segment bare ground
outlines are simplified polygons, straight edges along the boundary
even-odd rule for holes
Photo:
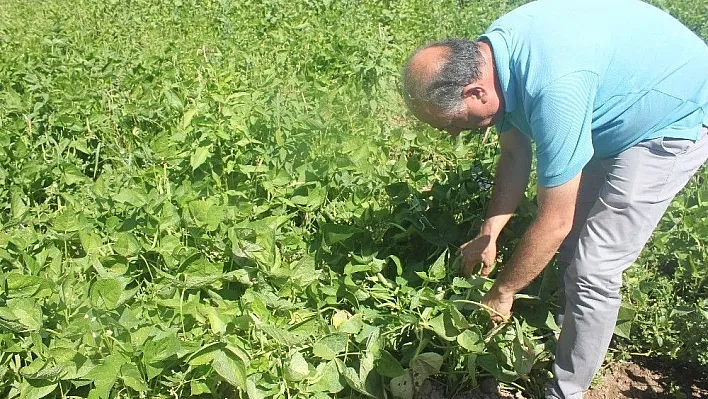
[[[665,364],[655,360],[640,364],[631,362],[615,363],[604,368],[602,375],[601,382],[584,394],[584,399],[691,399],[708,398],[708,373],[690,366],[671,364]],[[472,391],[460,393],[451,398],[446,397],[444,387],[436,382],[428,380],[415,395],[415,399],[540,399],[523,396],[520,392],[513,392],[501,390],[493,380],[487,380],[482,382],[480,387]]]
[[[708,398],[708,377],[704,372],[688,366],[662,364],[656,361],[651,361],[641,365],[631,362],[612,364],[605,372],[600,384],[589,391],[584,395],[585,399],[678,399]]]

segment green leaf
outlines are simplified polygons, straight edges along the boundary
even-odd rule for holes
[[[209,321],[210,327],[213,333],[217,335],[225,334],[227,323],[223,318],[218,309],[211,306],[203,305],[199,306],[200,313],[206,315]]]
[[[545,327],[549,329],[557,332],[560,331],[560,327],[557,324],[553,312],[548,311],[546,315],[545,326]]]
[[[126,203],[138,208],[141,207],[147,203],[147,199],[145,195],[137,191],[130,189],[125,188],[120,190],[118,194],[114,196],[114,200],[120,203]]]
[[[443,279],[446,275],[446,267],[445,263],[448,253],[447,248],[437,259],[434,263],[430,268],[428,273],[428,277],[433,281],[439,281]]]
[[[396,266],[396,272],[398,276],[401,276],[403,273],[403,268],[401,260],[398,257],[394,255],[389,255],[388,259],[389,258],[393,261]]]
[[[363,230],[353,226],[333,224],[329,223],[326,223],[321,226],[321,230],[323,234],[324,240],[327,245],[332,245],[346,240],[354,236],[363,232]]]
[[[415,387],[411,373],[407,370],[400,376],[396,377],[391,380],[390,386],[391,392],[396,399],[413,399],[415,391]]]
[[[310,367],[309,363],[305,360],[302,354],[298,350],[292,354],[290,358],[286,364],[286,372],[285,376],[288,380],[297,382],[303,380],[310,375]]]
[[[266,399],[267,392],[259,389],[253,379],[249,377],[246,382],[246,392],[248,396],[248,399]],[[194,392],[191,393],[194,395]]]
[[[20,333],[25,331],[26,327],[22,324],[17,321],[17,318],[11,310],[6,307],[0,306],[0,326],[8,330],[16,333]]]
[[[192,366],[198,366],[207,364],[211,363],[218,352],[225,347],[225,344],[218,342],[214,342],[205,345],[190,355],[187,360],[187,363]]]
[[[148,391],[149,387],[145,383],[139,370],[135,364],[130,363],[126,363],[121,366],[120,377],[123,381],[125,385],[131,388],[136,391],[140,392],[144,392]]]
[[[202,257],[196,259],[190,258],[194,260],[182,265],[184,267],[184,271],[188,276],[201,277],[221,276],[223,271],[223,264],[211,262],[206,259]]]
[[[7,301],[7,307],[15,317],[15,321],[20,322],[27,330],[39,330],[42,326],[42,310],[33,298],[20,298],[16,299],[11,299]]]
[[[217,229],[219,224],[222,220],[223,214],[220,208],[208,201],[202,200],[189,202],[189,207],[190,213],[193,217],[198,227],[202,227],[209,231],[213,231]]]
[[[630,339],[631,335],[631,331],[632,323],[636,314],[636,309],[632,306],[628,304],[623,303],[620,308],[618,314],[617,322],[614,330],[614,334],[627,339]]]
[[[182,119],[182,128],[185,129],[190,126],[192,120],[199,110],[199,109],[196,105],[185,112]]]
[[[375,366],[376,355],[378,354],[370,350],[366,350],[359,360],[359,381],[361,381],[364,387],[364,389],[367,393],[372,394],[372,390],[370,386],[370,381],[369,377]]]
[[[527,375],[531,370],[534,364],[535,358],[535,354],[533,348],[522,344],[519,340],[515,340],[512,345],[514,358],[513,360],[514,370],[518,375]]]
[[[13,190],[11,198],[10,207],[11,207],[12,219],[17,220],[21,219],[30,208],[27,205],[23,199],[24,194],[19,191],[15,191]]]
[[[345,380],[350,387],[363,394],[367,396],[372,397],[372,395],[367,391],[363,381],[360,378],[358,374],[353,367],[348,367],[339,359],[335,359],[338,369]]]
[[[33,297],[37,299],[50,296],[54,289],[54,283],[46,278],[21,274],[16,272],[12,272],[6,275],[6,282],[8,291],[8,295],[10,298]]]
[[[483,369],[490,373],[497,380],[505,382],[512,382],[520,376],[512,369],[512,354],[505,347],[505,353],[503,353],[501,348],[495,347],[489,347],[490,353],[479,355],[477,359],[477,364]]]
[[[325,337],[320,340],[314,345],[313,350],[314,355],[327,360],[332,360],[338,355],[346,350],[348,339],[348,335],[339,333],[337,334],[332,334]]]
[[[454,327],[452,320],[448,312],[447,311],[431,320],[429,323],[438,336],[450,342],[454,341],[459,333],[459,330]]]
[[[454,306],[450,306],[446,308],[446,313],[450,316],[450,320],[454,328],[460,331],[464,330],[470,327],[469,323],[463,314]]]
[[[183,110],[184,106],[182,102],[175,92],[171,90],[166,90],[164,93],[166,99],[168,104],[173,108],[179,110]]]
[[[307,340],[307,336],[293,333],[293,332],[277,327],[269,325],[263,324],[258,327],[269,336],[275,340],[275,341],[287,346],[291,346],[298,345],[302,343]]]
[[[176,355],[181,350],[181,344],[179,339],[176,334],[176,330],[171,329],[166,331],[158,333],[155,337],[146,341],[143,347],[143,357],[145,364],[156,364],[171,357]]]
[[[459,345],[463,348],[472,353],[480,353],[484,351],[485,345],[482,337],[480,333],[475,329],[471,330],[466,330],[459,334],[456,339]]]
[[[426,352],[418,355],[411,360],[410,365],[411,375],[416,386],[420,386],[427,378],[438,373],[442,367],[443,361],[443,357],[437,353],[431,352]]]
[[[206,146],[201,146],[196,149],[192,154],[190,158],[190,165],[193,171],[203,164],[211,155],[211,145]]]
[[[116,234],[117,238],[116,243],[112,246],[115,252],[127,258],[132,257],[138,255],[141,247],[138,241],[132,233],[126,232],[121,232]]]
[[[82,230],[79,234],[80,241],[84,249],[87,254],[95,254],[98,249],[102,244],[101,236],[97,234],[90,232]]]
[[[58,231],[67,232],[71,232],[78,231],[82,227],[81,220],[79,216],[71,207],[67,207],[62,210],[57,216],[55,216],[52,222],[52,226]]]
[[[345,382],[339,372],[335,361],[328,361],[330,362],[317,364],[316,375],[311,383],[309,390],[311,392],[326,392],[334,394],[340,392],[344,389]]]
[[[87,380],[92,380],[94,385],[94,395],[103,399],[109,399],[111,391],[120,373],[121,367],[123,364],[127,363],[127,359],[120,355],[116,354],[112,354],[107,356],[102,364],[95,366],[86,376]]]
[[[95,365],[91,360],[81,354],[75,353],[72,348],[73,356],[69,359],[65,359],[65,369],[66,373],[62,377],[62,379],[67,380],[74,380],[83,379],[87,375],[94,369]],[[57,359],[58,362],[62,360]]]
[[[190,380],[190,391],[191,395],[196,396],[203,394],[208,394],[212,393],[210,386],[205,383],[201,381],[195,380]],[[253,396],[253,397],[249,395],[249,399],[255,399],[253,398],[261,399],[262,397]]]
[[[349,318],[341,323],[338,328],[339,331],[349,334],[358,334],[364,326],[362,319],[362,315],[360,313]]]
[[[170,202],[163,202],[161,210],[159,217],[160,227],[164,229],[175,226],[180,223],[181,219],[176,207]],[[162,240],[161,244],[163,244],[174,238],[174,236],[167,236]]]
[[[405,182],[399,182],[392,184],[385,187],[386,192],[391,198],[394,203],[400,203],[405,201],[411,194],[411,190],[409,185]]]
[[[319,279],[321,275],[321,271],[316,269],[315,265],[315,261],[313,257],[307,255],[291,265],[291,271],[290,278],[292,282],[300,287],[304,288]]]
[[[125,285],[123,281],[116,278],[102,278],[95,281],[92,285],[90,291],[90,299],[93,306],[107,310],[114,310],[119,304]]]
[[[56,390],[58,383],[40,380],[23,380],[20,386],[20,399],[40,399],[50,394]]]
[[[389,352],[385,350],[380,350],[380,357],[377,362],[376,367],[376,371],[383,376],[391,378],[399,377],[405,374],[406,371],[397,359],[392,356]]]
[[[232,386],[243,389],[246,387],[246,367],[242,359],[237,356],[230,351],[225,349],[220,349],[215,356],[212,362],[212,366],[217,373],[227,382]]]
[[[35,359],[30,365],[23,367],[20,371],[23,376],[31,380],[46,380],[54,382],[64,375],[65,371],[65,365],[59,365],[53,366],[40,359]]]
[[[139,326],[140,322],[133,311],[130,307],[125,307],[118,321],[119,325],[129,330],[131,330]]]

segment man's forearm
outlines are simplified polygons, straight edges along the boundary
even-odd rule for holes
[[[502,153],[498,162],[495,179],[495,185],[493,189],[491,202],[487,214],[487,218],[481,228],[480,234],[490,235],[495,241],[501,231],[517,208],[528,184],[530,169],[530,158],[516,156],[506,153]]]
[[[550,261],[559,247],[566,235],[564,229],[557,224],[545,219],[536,219],[525,232],[510,261],[506,263],[503,269],[499,274],[493,288],[503,295],[514,295],[530,284],[541,272]]]

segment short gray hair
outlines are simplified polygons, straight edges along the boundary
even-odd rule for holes
[[[408,106],[421,103],[430,105],[443,112],[452,113],[459,111],[462,106],[462,90],[464,86],[481,78],[484,61],[477,42],[466,39],[452,38],[427,44],[415,51],[407,61],[402,74],[404,97]],[[410,68],[411,59],[421,51],[433,47],[443,47],[449,49],[447,59],[442,61],[442,66],[437,74],[425,85],[421,84],[412,74]]]

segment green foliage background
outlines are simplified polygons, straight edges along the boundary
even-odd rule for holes
[[[452,36],[476,37],[494,19],[522,2],[494,1],[184,1],[1,1],[0,13],[0,395],[10,397],[206,397],[281,398],[384,397],[435,374],[452,392],[476,385],[478,373],[512,383],[527,374],[543,376],[552,349],[553,267],[517,301],[515,322],[495,329],[475,304],[492,281],[456,278],[453,257],[456,247],[474,235],[483,218],[496,156],[495,136],[472,135],[452,140],[419,124],[407,114],[398,93],[398,72],[409,52],[426,41]],[[627,279],[626,302],[618,331],[620,348],[708,364],[706,281],[708,188],[703,171],[676,201]],[[704,38],[708,37],[708,2],[659,1]],[[531,187],[518,215],[506,229],[499,251],[506,257],[535,211]],[[531,395],[540,392],[540,383],[535,378],[518,382]]]

